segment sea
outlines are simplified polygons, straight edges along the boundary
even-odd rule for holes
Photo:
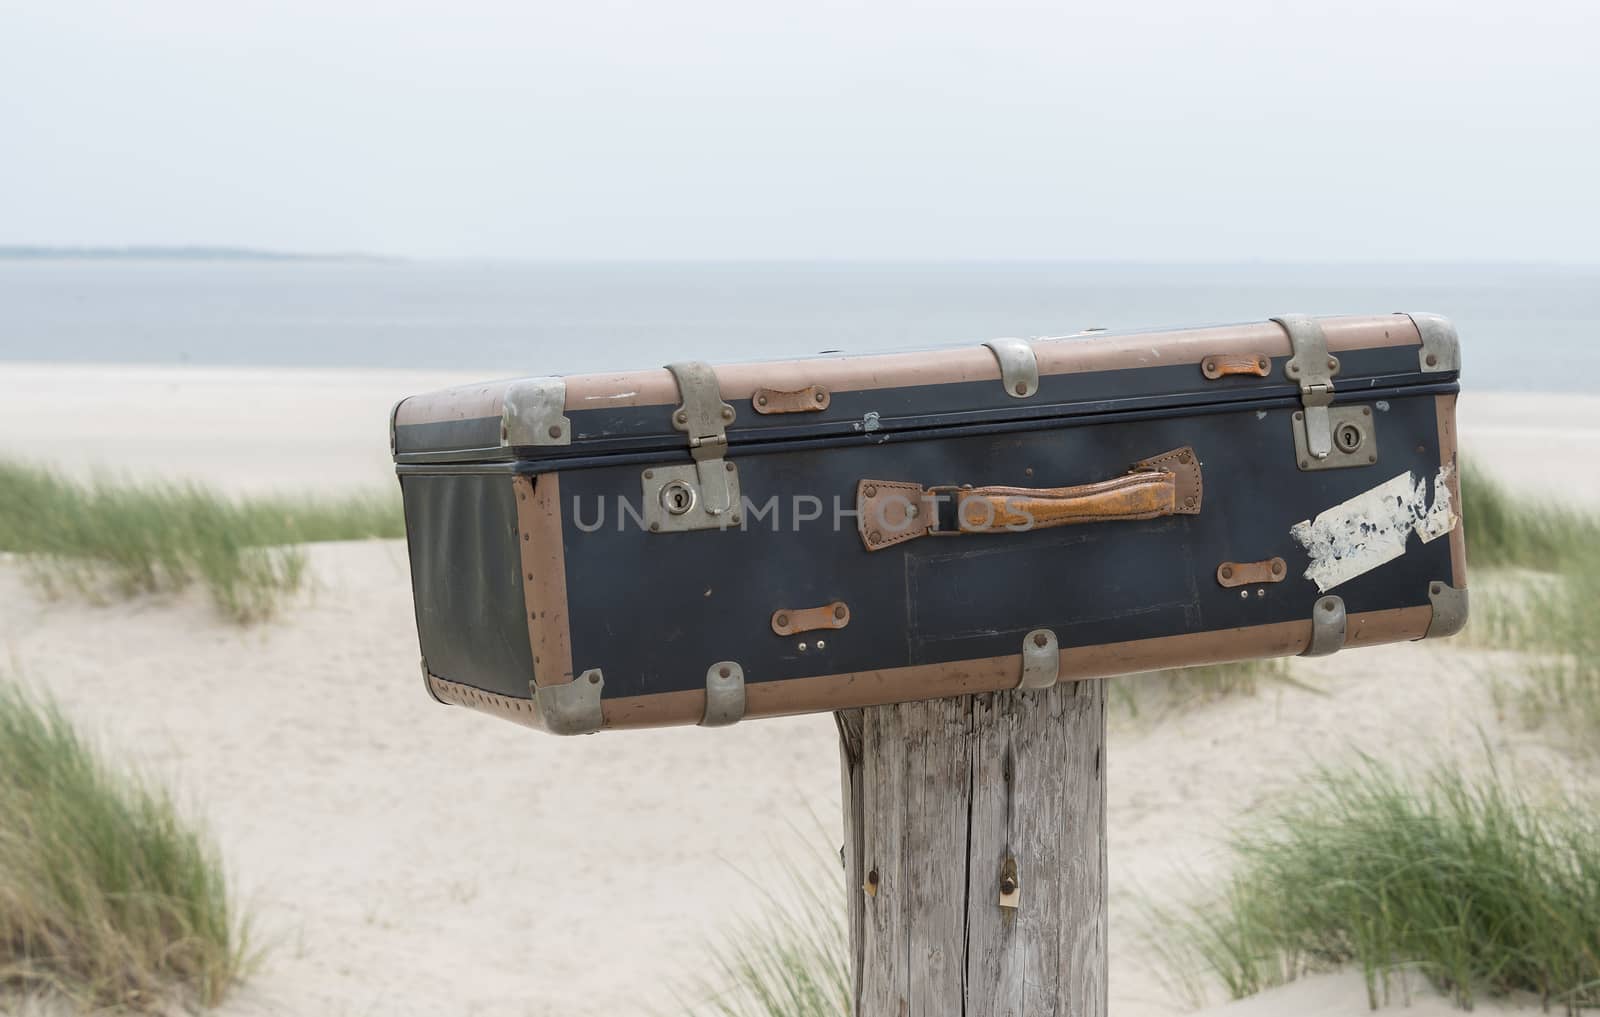
[[[81,259],[0,260],[0,361],[421,368],[481,371],[486,377],[636,368],[689,359],[719,361],[917,348],[1007,336],[1063,335],[1088,328],[1129,329],[1257,320],[1292,311],[1315,314],[1433,311],[1453,318],[1463,339],[1463,385],[1494,390],[1591,391],[1600,383],[1600,266],[1518,265],[1103,264],[1080,262],[728,262],[724,263]]]

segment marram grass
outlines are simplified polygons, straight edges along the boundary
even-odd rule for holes
[[[1460,507],[1470,564],[1481,566],[1513,566],[1537,570],[1558,569],[1576,550],[1600,544],[1600,516],[1565,506],[1538,503],[1515,495],[1485,472],[1465,463],[1460,481],[1462,503]]]
[[[783,896],[771,895],[759,917],[744,919],[732,925],[707,951],[705,970],[690,979],[683,994],[700,1001],[686,1010],[693,1017],[848,1017],[852,1010],[848,934],[845,922],[843,874],[838,859],[820,854],[817,860],[808,859],[803,867],[790,868]]]
[[[245,931],[231,905],[221,865],[209,839],[181,817],[167,794],[112,769],[78,736],[54,704],[0,682],[0,987],[14,994],[62,996],[84,1009],[113,1007],[155,1012],[174,1004],[216,1006],[242,976],[247,965]]]
[[[1474,632],[1477,641],[1520,651],[1524,660],[1515,683],[1497,683],[1497,696],[1509,700],[1531,726],[1554,722],[1573,736],[1576,745],[1600,750],[1600,626],[1595,613],[1600,601],[1600,516],[1569,508],[1538,505],[1512,495],[1490,478],[1469,471],[1463,480],[1464,518],[1471,562],[1516,566],[1544,574],[1523,576],[1493,588],[1494,598],[1482,600]]]
[[[1569,1014],[1600,1005],[1600,821],[1592,807],[1570,801],[1537,805],[1495,774],[1476,781],[1441,767],[1418,785],[1407,785],[1390,771],[1371,761],[1351,773],[1322,773],[1299,801],[1277,810],[1261,827],[1235,838],[1236,874],[1187,908],[1156,911],[1158,947],[1177,981],[1197,996],[1206,982],[1219,982],[1237,999],[1315,971],[1353,964],[1363,971],[1374,1008],[1391,999],[1396,977],[1415,971],[1468,1010],[1484,998],[1524,991]]]
[[[334,499],[278,497],[233,500],[196,484],[166,482],[78,482],[41,467],[0,461],[0,550],[24,554],[47,589],[69,588],[102,599],[176,590],[199,582],[226,616],[242,622],[269,616],[285,595],[299,589],[305,578],[305,555],[297,546],[305,542],[403,536],[403,527],[397,499],[375,495]]]

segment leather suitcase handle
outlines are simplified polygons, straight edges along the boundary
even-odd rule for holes
[[[1145,520],[1177,514],[1197,514],[1201,507],[1203,488],[1199,462],[1192,449],[1186,446],[1135,464],[1129,472],[1113,479],[1066,487],[1034,488],[1001,486],[924,488],[915,484],[865,479],[857,483],[857,529],[867,550],[874,551],[921,536],[1017,532],[1094,522]]]

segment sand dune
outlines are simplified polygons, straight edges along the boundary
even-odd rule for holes
[[[404,548],[398,541],[313,547],[314,587],[272,624],[243,629],[221,622],[200,595],[97,606],[41,599],[15,562],[0,562],[0,657],[8,671],[50,688],[88,728],[172,782],[213,822],[243,893],[257,910],[268,962],[223,1015],[609,1015],[673,1009],[667,986],[704,963],[703,941],[778,885],[783,849],[827,849],[839,841],[837,761],[832,720],[825,716],[568,740],[549,738],[429,701],[420,684]],[[1286,686],[1161,716],[1115,716],[1109,754],[1113,1017],[1159,1017],[1191,1009],[1149,966],[1135,906],[1140,899],[1169,899],[1223,864],[1219,839],[1318,765],[1366,751],[1397,762],[1482,758],[1483,744],[1531,781],[1593,779],[1597,774],[1496,714],[1480,657],[1456,645],[1412,645],[1296,662],[1294,674],[1320,692]],[[396,396],[459,378],[399,372],[9,366],[0,370],[0,454],[52,461],[71,469],[202,478],[234,490],[390,484],[384,423]],[[1473,394],[1462,410],[1469,451],[1512,480],[1562,496],[1600,499],[1600,490],[1558,487],[1555,467],[1587,436],[1595,399]],[[1367,1007],[1359,977],[1334,974],[1216,1010],[1237,1017],[1284,1013],[1353,1017]],[[1453,1012],[1418,986],[1412,1014]]]

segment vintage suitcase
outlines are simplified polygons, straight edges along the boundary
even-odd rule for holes
[[[1093,333],[895,353],[500,381],[411,397],[395,406],[390,433],[403,495],[425,683],[434,698],[561,734],[654,725],[701,724],[1024,687],[1182,665],[1305,653],[1452,634],[1465,624],[1467,599],[1456,468],[1457,334],[1437,315],[1287,316],[1260,323],[1132,334]]]

